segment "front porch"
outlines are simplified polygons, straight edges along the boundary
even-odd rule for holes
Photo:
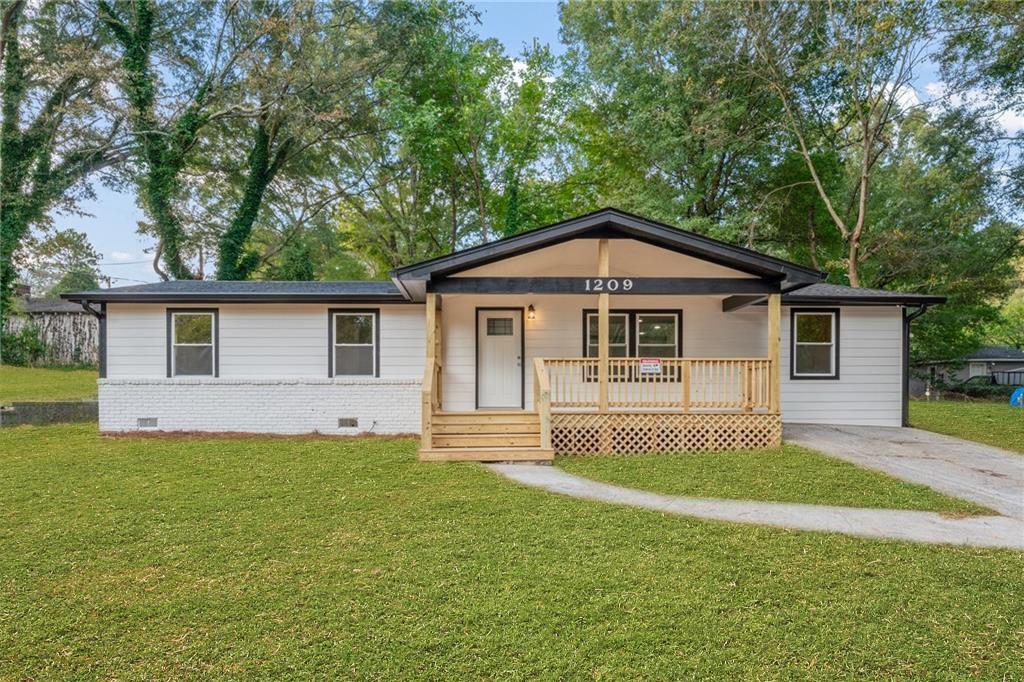
[[[611,294],[606,290],[583,294],[578,282],[552,282],[538,277],[529,283],[471,276],[433,285],[426,293],[427,356],[421,398],[421,460],[551,460],[555,455],[604,455],[775,447],[781,442],[780,392],[780,282],[756,281],[764,293],[752,294],[751,279],[729,278],[680,278],[660,285],[662,291],[624,292],[621,287],[614,296],[630,308],[611,308]],[[490,390],[482,390],[482,373],[507,366],[521,392],[505,402],[494,402]],[[591,281],[607,283],[617,278],[610,277],[608,239],[597,240],[596,277]],[[687,343],[702,355],[689,356],[683,352],[683,313],[691,318],[691,337]],[[500,286],[549,286],[550,290],[502,293]],[[672,331],[655,344],[648,340],[666,322]],[[502,344],[508,355],[490,354],[488,343]],[[747,353],[736,357],[711,357],[714,350]],[[586,356],[570,352],[582,344]]]

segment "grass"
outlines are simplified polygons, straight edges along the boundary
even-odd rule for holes
[[[1012,407],[1007,403],[958,401],[915,401],[910,402],[910,421],[912,426],[1018,452],[1024,453],[1024,409]]]
[[[220,678],[473,679],[647,678],[788,679],[1021,679],[1024,675],[1024,555],[1010,551],[910,544],[694,520],[563,497],[509,483],[476,464],[418,464],[413,440],[99,438],[91,425],[10,428],[0,431],[0,678],[216,679]]]
[[[992,512],[970,502],[938,493],[925,486],[913,485],[795,445],[785,444],[778,449],[615,458],[601,457],[560,459],[557,465],[572,473],[615,484],[673,495],[792,502],[861,507],[907,509],[946,512],[955,514]]]
[[[97,371],[89,369],[31,368],[0,365],[0,404],[8,404],[12,401],[35,401],[74,400],[95,398],[97,391]]]

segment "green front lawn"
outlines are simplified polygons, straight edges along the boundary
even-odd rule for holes
[[[891,477],[794,445],[786,444],[777,449],[714,453],[703,453],[613,458],[607,457],[563,458],[558,461],[559,466],[574,474],[619,485],[673,495],[743,499],[864,507],[924,510],[955,513],[994,513],[972,503],[938,493],[927,487],[908,484]]]
[[[0,365],[0,405],[8,404],[12,401],[30,401],[75,400],[95,398],[97,391],[97,374],[96,370],[30,368]]]
[[[910,404],[910,423],[915,427],[1024,453],[1024,408],[1011,407],[1007,402],[967,401],[926,401],[912,400]]]
[[[98,438],[92,425],[8,428],[0,431],[0,679],[338,678],[345,679],[568,679],[891,679],[1024,679],[1024,555],[1010,551],[911,544],[710,522],[567,498],[515,485],[474,464],[418,464],[414,440]]]

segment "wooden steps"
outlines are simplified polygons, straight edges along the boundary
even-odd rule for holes
[[[541,432],[539,415],[535,412],[515,411],[495,411],[491,412],[438,412],[431,416],[431,447],[420,449],[420,459],[431,461],[550,461],[553,457],[553,450],[541,448]]]

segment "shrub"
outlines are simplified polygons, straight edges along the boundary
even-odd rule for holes
[[[0,336],[0,359],[5,364],[20,366],[38,366],[46,363],[46,345],[37,326],[33,325],[24,325],[20,330],[13,332],[3,332]]]
[[[936,384],[934,390],[940,393],[942,398],[954,400],[959,399],[1008,400],[1016,387],[1011,385],[984,384],[976,383]]]

